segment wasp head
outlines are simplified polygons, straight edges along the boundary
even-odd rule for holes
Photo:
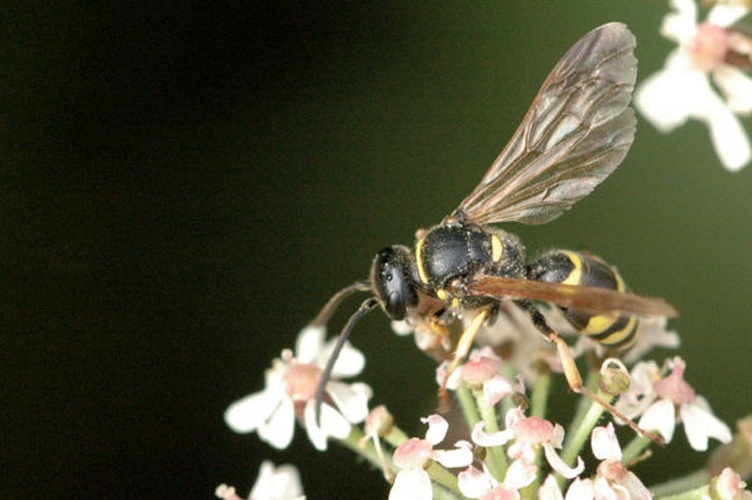
[[[390,319],[398,321],[403,320],[410,310],[415,308],[418,303],[418,297],[416,281],[415,260],[411,251],[406,247],[399,245],[394,245],[383,249],[376,256],[372,264],[370,280],[374,289],[374,293],[382,308]]]

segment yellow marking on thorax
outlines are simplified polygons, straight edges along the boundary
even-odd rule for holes
[[[503,257],[504,253],[504,248],[503,244],[498,236],[494,234],[491,235],[491,240],[492,258],[493,262],[500,262]]]
[[[419,277],[422,283],[428,284],[429,280],[423,264],[423,250],[424,240],[422,237],[416,244],[415,253],[418,271]]]
[[[626,292],[626,286],[622,278],[618,272],[612,267],[611,266],[611,270],[616,279],[617,283],[617,291],[622,292]]]
[[[436,292],[436,296],[441,300],[446,300],[448,296],[448,294],[445,289],[437,289]]]

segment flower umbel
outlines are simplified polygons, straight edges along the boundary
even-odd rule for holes
[[[352,423],[361,423],[368,413],[367,403],[371,396],[371,389],[364,383],[345,384],[334,379],[357,375],[363,368],[365,361],[363,355],[357,350],[348,345],[344,347],[334,367],[331,380],[326,385],[327,399],[322,403],[320,428],[315,421],[315,392],[324,366],[333,346],[333,341],[324,344],[325,331],[323,327],[310,326],[303,329],[297,339],[295,355],[288,349],[283,350],[280,358],[275,359],[265,374],[266,382],[265,389],[234,402],[225,413],[225,422],[238,433],[257,432],[260,438],[276,448],[283,449],[289,445],[293,436],[295,419],[303,423],[309,438],[316,448],[322,451],[326,449],[328,435],[342,440],[349,435]]]

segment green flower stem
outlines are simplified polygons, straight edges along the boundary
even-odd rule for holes
[[[484,423],[484,428],[487,432],[492,433],[499,432],[499,427],[495,407],[488,404],[482,389],[473,389],[472,392]],[[504,448],[501,446],[493,446],[486,449],[486,461],[491,475],[500,482],[504,479],[508,465]]]
[[[515,373],[511,364],[507,363],[502,364],[501,374],[505,379],[511,382],[515,381]],[[515,407],[515,403],[512,397],[504,397],[501,401],[501,410],[502,418],[513,408]]]
[[[385,436],[382,438],[393,447],[396,448],[401,444],[407,441],[409,437],[405,432],[395,425],[393,425]]]
[[[456,500],[463,497],[461,495],[457,495],[457,493],[449,491],[443,487],[437,484],[433,483],[432,485],[433,495],[433,500]]]
[[[456,493],[460,493],[458,486],[457,477],[437,462],[432,461],[426,470],[433,483],[434,482]]]
[[[687,499],[702,498],[703,494],[707,495],[709,477],[706,471],[701,469],[683,477],[671,480],[648,488],[653,493],[656,498]]]
[[[564,462],[569,466],[573,466],[585,443],[588,439],[592,430],[598,422],[604,411],[604,408],[590,399],[583,396],[590,403],[579,424],[575,427],[570,427],[563,449],[561,456]],[[597,395],[605,400],[610,402],[612,398],[601,391]],[[565,478],[558,476],[559,485],[565,484]]]
[[[575,415],[569,425],[568,429],[576,429],[581,427],[585,418],[593,403],[591,399],[585,396],[582,396],[579,401],[575,414]],[[597,386],[600,375],[597,371],[591,371],[588,375],[585,385],[587,387],[592,391],[598,391]],[[567,437],[567,442],[571,439],[569,435]]]
[[[466,422],[469,431],[471,431],[474,427],[481,419],[471,391],[465,383],[461,383],[456,392],[458,400]]]
[[[551,383],[551,372],[546,370],[538,373],[536,377],[532,391],[531,410],[531,416],[542,418],[545,418],[547,407],[547,400],[549,395]]]
[[[636,435],[628,445],[624,449],[622,453],[622,462],[628,466],[637,457],[644,452],[644,450],[653,442],[648,437],[641,435]]]

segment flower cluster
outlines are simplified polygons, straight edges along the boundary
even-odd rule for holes
[[[467,438],[441,447],[451,424],[437,413],[420,420],[429,427],[424,437],[409,437],[399,429],[383,404],[368,412],[369,389],[365,384],[330,381],[320,428],[312,417],[315,389],[332,343],[325,343],[323,327],[307,327],[300,333],[294,354],[286,349],[267,372],[267,388],[232,404],[225,415],[229,426],[239,432],[255,432],[277,449],[286,447],[291,440],[296,415],[316,448],[325,451],[327,439],[336,439],[380,467],[391,484],[390,499],[432,498],[439,489],[443,496],[461,495],[468,498],[651,498],[651,492],[629,467],[652,442],[637,435],[624,453],[612,424],[596,425],[604,409],[592,401],[581,406],[567,437],[564,426],[545,418],[542,406],[549,385],[541,382],[553,375],[548,364],[528,381],[534,389],[529,393],[521,374],[510,380],[505,374],[518,367],[498,355],[490,346],[473,350],[448,380],[448,389],[456,391],[469,431]],[[675,424],[682,422],[691,446],[700,451],[707,449],[710,437],[726,444],[732,437],[729,428],[713,415],[706,401],[684,381],[685,361],[675,356],[660,367],[653,361],[639,361],[630,372],[631,384],[615,405],[625,418],[639,418],[639,427],[659,432],[668,443],[672,441]],[[250,499],[300,498],[303,493],[296,470],[288,465],[277,469],[265,461]],[[353,376],[360,372],[364,362],[362,354],[348,345],[335,366],[336,376]],[[745,485],[739,475],[728,468],[704,487],[744,494]],[[234,488],[221,485],[216,495],[227,500],[237,498]],[[437,383],[443,383],[446,363],[437,368]],[[508,328],[508,318],[487,328]],[[668,332],[654,331],[656,338],[665,338]],[[504,411],[504,426],[498,425],[500,411]],[[584,443],[590,441],[591,452],[584,454]],[[365,423],[362,432],[352,424]],[[521,317],[516,318],[518,328],[524,325]],[[528,343],[528,337],[521,337],[519,342]],[[585,466],[595,460],[594,468]]]

